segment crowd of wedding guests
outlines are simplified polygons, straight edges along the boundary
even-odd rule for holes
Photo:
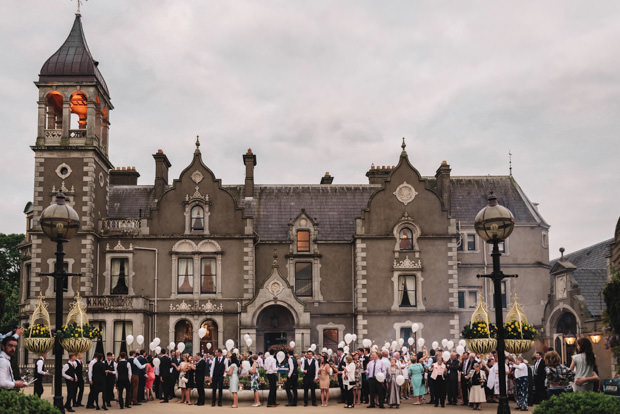
[[[81,354],[71,354],[61,370],[67,388],[65,409],[70,412],[82,406],[86,381],[89,389],[85,407],[106,410],[115,402],[122,409],[156,400],[162,403],[176,402],[191,405],[191,391],[196,388],[198,398],[195,405],[205,405],[205,384],[212,389],[211,406],[222,406],[224,378],[228,376],[228,386],[233,398],[232,407],[238,407],[239,377],[249,378],[249,388],[254,394],[253,406],[261,406],[259,390],[264,372],[269,391],[266,403],[268,407],[277,407],[276,392],[280,374],[287,396],[286,406],[298,406],[298,386],[300,375],[303,392],[303,406],[330,405],[330,383],[338,381],[340,402],[348,409],[364,403],[369,408],[397,408],[407,399],[414,405],[432,404],[436,407],[461,404],[480,411],[483,403],[496,402],[499,395],[499,377],[496,352],[484,355],[465,352],[461,355],[439,349],[412,353],[373,348],[360,348],[345,355],[343,347],[332,353],[315,354],[311,349],[299,357],[292,350],[277,362],[275,352],[242,355],[217,349],[214,353],[183,354],[178,351],[163,351],[157,355],[149,355],[145,350],[103,355],[98,352],[86,366]],[[545,353],[537,352],[531,365],[519,355],[506,355],[506,384],[509,395],[515,400],[518,409],[527,411],[528,407],[549,397],[570,390],[576,392],[596,389],[599,379],[591,343],[586,337],[577,340],[577,350],[569,367],[563,365],[559,354],[552,349]],[[3,338],[0,356],[0,388],[11,389],[24,387],[24,382],[14,379],[10,366],[10,357],[14,354],[18,340],[15,335]],[[35,395],[43,394],[42,377],[50,374],[45,369],[46,354],[35,363]]]

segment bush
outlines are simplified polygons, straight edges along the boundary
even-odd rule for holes
[[[15,414],[60,414],[60,411],[46,400],[41,399],[34,395],[26,395],[20,392],[3,390],[0,390],[0,413]]]
[[[615,397],[606,395],[601,393],[589,392],[564,393],[541,403],[534,411],[535,414],[590,414],[594,413],[599,414],[620,414],[620,401]]]

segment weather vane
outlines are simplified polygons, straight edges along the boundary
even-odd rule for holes
[[[81,15],[80,9],[81,5],[84,1],[88,1],[86,0],[76,0],[77,2],[77,8],[76,15]]]
[[[512,178],[512,154],[510,149],[509,152],[509,174]]]

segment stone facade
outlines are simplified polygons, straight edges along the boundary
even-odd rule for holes
[[[334,348],[347,332],[357,333],[358,342],[367,337],[380,343],[402,337],[424,337],[427,341],[458,338],[462,326],[468,322],[479,292],[491,303],[492,285],[475,275],[491,272],[490,248],[475,235],[472,222],[491,191],[515,214],[517,224],[511,238],[504,243],[503,272],[519,274],[519,278],[506,281],[504,295],[509,298],[516,290],[532,322],[540,326],[549,288],[548,265],[548,226],[512,176],[451,177],[449,164],[442,162],[434,176],[423,177],[412,165],[404,144],[394,167],[372,167],[367,172],[368,184],[337,185],[328,173],[317,185],[254,185],[254,171],[257,159],[250,149],[242,157],[246,175],[244,185],[224,185],[204,162],[198,140],[186,168],[170,183],[168,179],[169,160],[162,150],[154,154],[156,176],[153,185],[138,185],[139,173],[130,167],[116,168],[107,156],[110,100],[102,77],[88,52],[78,16],[67,42],[82,51],[83,71],[69,74],[56,53],[55,73],[46,62],[39,83],[39,128],[35,146],[35,187],[30,216],[35,218],[23,247],[24,277],[30,289],[21,293],[21,317],[26,320],[40,291],[52,303],[54,291],[48,280],[34,275],[52,270],[54,245],[44,237],[35,219],[61,189],[83,220],[80,233],[65,246],[70,271],[82,273],[82,277],[69,280],[66,295],[67,303],[78,291],[87,303],[90,320],[103,327],[106,350],[117,351],[126,334],[143,334],[147,342],[158,336],[163,343],[183,341],[192,352],[210,346],[220,348],[229,337],[237,343],[247,333],[253,338],[252,350],[262,350],[269,344],[295,341],[299,351],[312,345]],[[69,127],[72,114],[79,116],[76,131]],[[204,339],[197,337],[201,325],[209,331]],[[417,334],[410,333],[413,322],[421,326]],[[74,100],[77,91],[84,102]]]

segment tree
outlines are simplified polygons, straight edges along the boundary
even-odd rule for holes
[[[620,274],[612,269],[613,273],[611,279],[606,285],[603,291],[603,296],[605,301],[606,307],[603,317],[608,326],[603,329],[606,337],[606,349],[611,349],[616,359],[617,367],[620,362]]]
[[[6,332],[12,329],[18,324],[20,275],[20,256],[18,246],[23,241],[25,236],[22,234],[4,234],[0,233],[0,328],[0,332]]]

